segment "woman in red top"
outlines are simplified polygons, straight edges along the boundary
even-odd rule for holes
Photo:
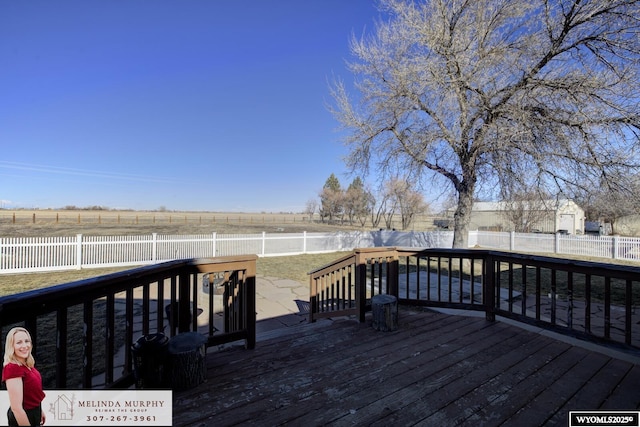
[[[41,403],[45,396],[43,391],[41,375],[34,366],[35,362],[31,353],[32,349],[32,343],[30,334],[25,328],[17,327],[12,329],[7,333],[2,374],[2,381],[6,383],[9,397],[10,405],[7,415],[9,422],[9,426],[36,426],[43,425],[45,421],[45,415],[41,407]]]

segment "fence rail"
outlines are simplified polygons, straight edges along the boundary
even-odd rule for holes
[[[163,235],[157,234],[130,236],[86,236],[81,234],[63,237],[0,238],[0,274],[35,272],[102,267],[135,266],[148,265],[170,260],[206,257],[247,255],[270,256],[280,256],[313,253],[348,251],[357,248],[386,247],[451,248],[453,239],[453,231],[409,232],[378,230],[329,233],[272,233],[244,234]],[[469,235],[469,246],[529,253],[551,253],[606,258],[620,260],[640,261],[640,239],[620,236],[581,236],[554,234],[536,234],[471,231]]]

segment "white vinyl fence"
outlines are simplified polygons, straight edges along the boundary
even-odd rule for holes
[[[640,239],[633,237],[611,236],[575,235],[528,233],[471,231],[469,235],[469,246],[530,253],[545,253],[562,254],[634,261],[640,260]]]
[[[452,247],[452,232],[408,233],[389,231],[370,232],[308,233],[285,233],[237,235],[224,235],[215,233],[204,235],[161,235],[157,234],[136,236],[85,236],[81,234],[71,237],[25,238],[0,238],[0,274],[50,271],[89,268],[146,265],[176,259],[253,254],[261,256],[276,256],[343,251],[361,247],[390,246]]]
[[[348,251],[356,248],[389,246],[423,248],[451,248],[453,240],[453,231],[419,232],[405,232],[380,230],[331,233],[267,233],[244,235],[224,235],[215,233],[204,235],[161,235],[157,234],[136,236],[84,236],[25,238],[0,238],[0,274],[50,271],[87,268],[147,265],[174,259],[253,254],[260,256],[280,256],[313,253]],[[472,231],[469,235],[469,246],[522,252],[567,254],[627,260],[640,260],[640,239],[615,236],[581,236],[553,234],[536,234],[488,232]]]

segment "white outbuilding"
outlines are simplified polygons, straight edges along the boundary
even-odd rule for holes
[[[534,202],[475,202],[472,208],[470,230],[519,231],[553,233],[557,232],[571,234],[584,234],[585,216],[584,210],[571,200],[567,199],[559,199],[557,200],[546,200]]]

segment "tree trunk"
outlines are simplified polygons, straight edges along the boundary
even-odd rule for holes
[[[453,248],[462,249],[468,249],[468,235],[471,216],[471,212],[473,204],[473,189],[466,185],[461,185],[459,189],[458,202],[456,210],[454,214],[454,229]]]

